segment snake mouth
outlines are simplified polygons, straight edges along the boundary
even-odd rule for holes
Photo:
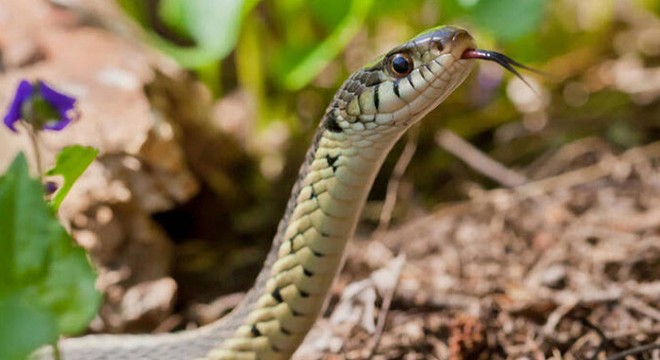
[[[531,88],[531,86],[517,70],[516,67],[543,75],[546,75],[539,70],[527,66],[499,52],[480,49],[467,49],[462,54],[461,59],[478,59],[496,62],[510,72],[520,79]]]

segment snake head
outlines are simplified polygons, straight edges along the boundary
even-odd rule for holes
[[[466,30],[451,26],[445,26],[428,30],[416,36],[407,42],[394,48],[369,65],[357,71],[345,82],[326,112],[326,126],[337,131],[357,132],[367,129],[382,127],[396,128],[404,131],[441,103],[468,75],[472,67],[473,61],[462,56],[467,50],[476,48],[473,38]]]
[[[403,131],[420,120],[430,111],[436,107],[460,85],[468,75],[473,66],[475,60],[486,60],[496,62],[527,83],[513,66],[540,73],[540,71],[525,66],[498,52],[478,49],[472,37],[466,30],[452,26],[442,26],[425,31],[403,44],[392,49],[372,63],[357,71],[344,83],[326,112],[325,126],[333,132],[360,132],[377,128],[388,128]]]

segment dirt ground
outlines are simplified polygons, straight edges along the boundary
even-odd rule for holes
[[[516,188],[486,191],[465,185],[471,200],[453,204],[442,204],[433,212],[368,238],[361,236],[349,245],[345,266],[334,287],[327,310],[294,358],[299,359],[660,359],[660,142],[620,152],[598,139],[588,138],[568,145],[532,164],[523,174],[532,181]],[[252,246],[229,258],[219,258],[200,238],[177,244],[165,227],[166,220],[154,221],[154,214],[166,212],[200,194],[200,178],[217,180],[215,190],[234,196],[244,180],[231,177],[241,165],[256,167],[222,131],[228,125],[213,117],[214,106],[207,92],[170,61],[143,47],[112,19],[117,14],[97,1],[92,12],[78,12],[54,7],[38,0],[0,1],[0,25],[3,70],[0,77],[0,101],[7,103],[19,78],[43,78],[80,99],[83,120],[68,129],[66,135],[48,135],[42,145],[47,163],[64,144],[80,143],[101,149],[101,156],[83,177],[61,209],[61,216],[78,242],[90,252],[99,270],[98,287],[105,293],[105,303],[88,332],[158,332],[184,329],[213,321],[233,307],[242,297],[241,292],[201,301],[227,291],[204,285],[190,288],[173,263],[178,261],[211,281],[241,284],[247,281],[231,275],[245,269],[227,270],[233,263],[263,257],[263,247]],[[28,149],[25,139],[0,131],[0,167],[4,167],[19,149]],[[231,208],[209,209],[221,223]],[[197,149],[184,144],[190,136]],[[203,152],[200,144],[217,147]]]
[[[410,223],[371,241],[360,241],[350,248],[346,265],[333,294],[333,311],[316,328],[303,349],[312,353],[321,349],[339,351],[328,359],[653,359],[660,356],[660,142],[616,155],[604,150],[595,152],[592,139],[572,144],[544,161],[542,169],[556,169],[545,178],[514,189],[475,193],[472,201],[443,207],[428,216]],[[300,353],[298,359],[311,358]]]

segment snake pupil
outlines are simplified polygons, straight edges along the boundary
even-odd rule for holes
[[[408,75],[412,71],[413,67],[413,63],[412,58],[407,54],[403,53],[399,53],[394,55],[390,58],[389,65],[390,71],[394,76],[399,77],[403,77]]]

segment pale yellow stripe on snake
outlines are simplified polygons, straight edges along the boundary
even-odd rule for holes
[[[347,237],[354,231],[355,221],[354,212],[361,207],[365,197],[364,182],[372,182],[375,174],[373,163],[380,163],[389,149],[402,132],[389,129],[363,134],[359,132],[390,125],[402,119],[407,127],[413,120],[406,118],[413,114],[413,109],[423,108],[424,104],[435,102],[433,97],[419,95],[426,89],[444,90],[455,87],[447,82],[453,78],[452,72],[441,80],[435,79],[434,71],[443,71],[452,61],[444,59],[439,62],[416,68],[417,75],[399,83],[387,82],[365,89],[345,105],[345,116],[358,116],[365,121],[350,124],[338,135],[326,129],[317,144],[307,175],[301,181],[303,188],[297,196],[298,205],[292,211],[292,222],[285,232],[278,253],[281,258],[273,266],[273,276],[265,288],[281,307],[292,309],[287,318],[280,318],[273,314],[279,320],[268,320],[268,328],[257,327],[259,335],[270,339],[275,352],[284,352],[295,344],[289,340],[291,330],[282,331],[282,326],[304,330],[304,326],[298,327],[302,319],[309,319],[310,312],[317,312],[341,260],[341,254]],[[310,218],[311,227],[301,227],[297,221],[302,217]],[[306,315],[296,317],[293,311]],[[414,114],[422,114],[424,110],[418,110]],[[317,296],[320,301],[309,301]],[[337,147],[351,152],[338,151]],[[247,335],[244,330],[240,335]]]

